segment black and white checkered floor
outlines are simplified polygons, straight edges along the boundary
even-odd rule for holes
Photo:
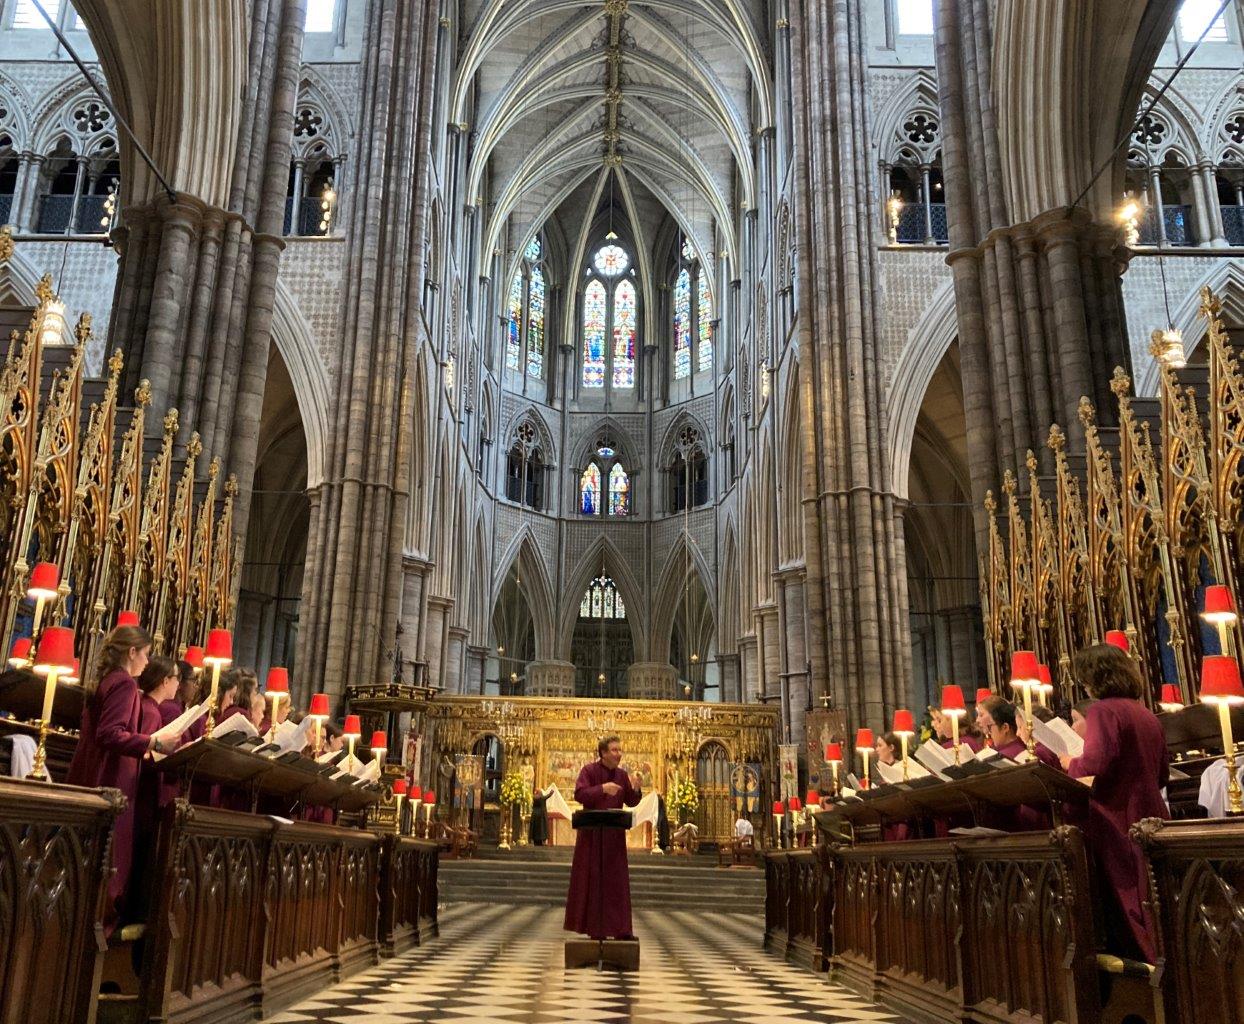
[[[900,1023],[898,1018],[762,951],[760,923],[752,916],[637,909],[634,924],[641,941],[641,969],[633,974],[593,968],[564,971],[560,908],[455,903],[441,910],[440,937],[267,1020],[272,1024],[302,1022],[354,1024],[638,1024],[774,1024],[874,1022]]]

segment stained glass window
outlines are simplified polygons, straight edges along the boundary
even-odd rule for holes
[[[516,274],[512,282],[509,300],[509,315],[507,327],[506,354],[506,369],[518,371],[520,363],[520,344],[523,319],[523,278],[521,274]]]
[[[580,510],[582,515],[596,515],[600,513],[601,481],[600,469],[596,463],[592,461],[581,476],[580,491]]]
[[[674,292],[674,379],[682,379],[690,375],[691,361],[691,282],[689,271],[684,268],[680,272],[676,281]]]
[[[712,304],[707,281],[707,276],[701,267],[698,277],[697,315],[698,323],[698,339],[697,366],[700,371],[712,370],[713,352],[711,334]]]
[[[533,262],[539,259],[542,251],[539,236],[537,235],[532,238],[524,252],[524,257],[528,262]]]
[[[583,322],[583,360],[582,381],[585,388],[603,388],[605,383],[606,305],[607,299],[605,287],[599,280],[592,280],[585,291]]]
[[[637,309],[636,290],[632,281],[624,279],[617,286],[614,293],[613,324],[613,387],[618,388],[632,388],[635,383],[635,348]]]
[[[539,266],[534,266],[531,271],[528,301],[527,373],[529,377],[542,378],[545,335],[545,285],[543,273]]]
[[[625,250],[615,244],[610,243],[602,247],[596,254],[593,261],[595,267],[598,272],[607,277],[613,277],[624,272],[629,267],[629,258]]]
[[[624,619],[626,615],[625,605],[614,581],[608,576],[600,576],[590,582],[583,596],[580,607],[580,617],[587,619]]]
[[[617,516],[625,516],[629,514],[630,497],[629,478],[621,463],[615,463],[609,474],[609,514]]]

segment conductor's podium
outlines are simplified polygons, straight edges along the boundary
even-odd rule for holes
[[[639,970],[639,942],[637,938],[617,939],[569,938],[564,943],[564,965],[567,970],[595,964],[600,971],[606,963],[620,970]],[[628,830],[633,822],[630,810],[612,809],[608,810],[579,810],[574,813],[571,824],[576,831],[589,830]],[[601,889],[604,877],[603,843],[598,845],[599,860],[593,875],[593,900],[598,915],[603,913],[604,899]],[[603,931],[603,922],[598,918],[599,930]]]

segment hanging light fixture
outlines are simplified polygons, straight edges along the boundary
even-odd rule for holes
[[[1144,213],[1144,207],[1138,198],[1130,191],[1125,191],[1122,202],[1115,214],[1115,219],[1122,231],[1125,244],[1130,247],[1135,247],[1139,241],[1139,225]]]

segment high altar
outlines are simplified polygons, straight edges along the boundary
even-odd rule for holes
[[[644,790],[665,793],[674,773],[696,779],[702,800],[694,818],[703,841],[729,835],[735,814],[730,797],[730,769],[736,762],[761,765],[761,809],[775,781],[778,710],[769,706],[668,701],[517,697],[439,696],[426,705],[423,764],[431,771],[445,774],[460,756],[479,752],[494,736],[501,746],[504,763],[497,770],[509,772],[517,759],[519,771],[531,777],[537,789],[554,782],[572,809],[574,784],[582,766],[595,758],[598,738],[617,733],[625,753],[623,765],[640,776]],[[573,843],[568,824],[557,823],[550,835],[555,844]],[[646,845],[637,828],[630,841],[635,846]]]

